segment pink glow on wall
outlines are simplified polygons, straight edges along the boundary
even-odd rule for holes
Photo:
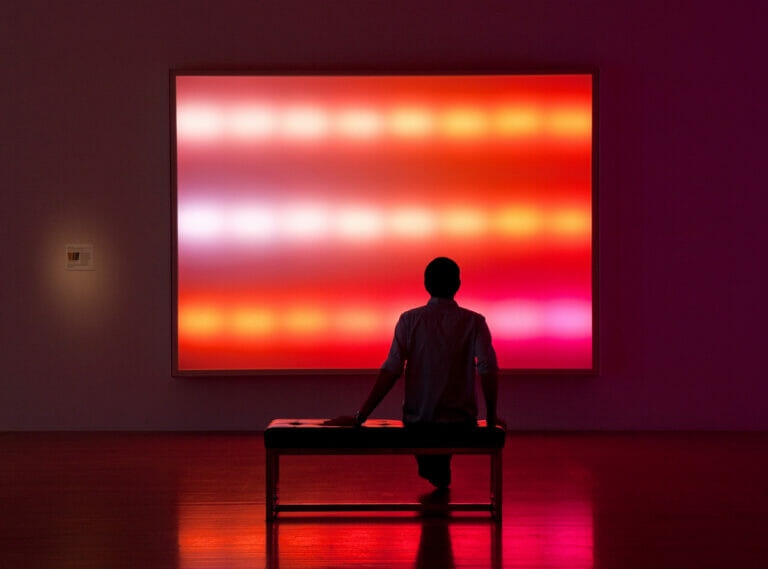
[[[178,370],[376,369],[386,356],[398,313],[427,301],[421,280],[425,264],[434,256],[451,256],[461,265],[463,284],[456,301],[487,316],[502,369],[592,369],[592,79],[591,75],[310,77],[216,76],[176,76],[177,318]]]

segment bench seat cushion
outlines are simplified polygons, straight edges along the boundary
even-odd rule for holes
[[[447,425],[423,427],[410,426],[405,427],[401,421],[393,420],[369,420],[361,427],[340,427],[323,425],[324,419],[276,419],[271,422],[263,434],[266,448],[283,449],[343,448],[348,449],[382,448],[405,449],[430,448],[475,448],[486,449],[503,448],[505,439],[505,430],[498,426],[492,429],[487,429],[485,421],[480,421],[477,427],[459,427]]]

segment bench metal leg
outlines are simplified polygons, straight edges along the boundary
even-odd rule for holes
[[[492,516],[495,521],[500,522],[502,518],[502,454],[500,449],[491,453],[491,492],[490,499],[492,510]]]
[[[267,565],[266,563],[267,569],[279,569],[279,521],[275,520],[266,522],[266,531]]]
[[[279,499],[279,453],[271,449],[267,449],[266,454],[266,518],[268,522],[276,519],[277,515],[276,509]]]
[[[503,551],[503,547],[502,524],[494,521],[494,522],[490,524],[491,537],[490,535],[491,549],[491,569],[502,569]]]

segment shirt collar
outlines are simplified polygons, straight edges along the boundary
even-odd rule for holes
[[[431,297],[427,304],[430,305],[444,305],[457,306],[457,302],[455,300],[451,299],[435,297]]]

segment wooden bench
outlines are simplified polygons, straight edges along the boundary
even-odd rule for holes
[[[477,428],[464,429],[433,427],[427,428],[405,427],[402,422],[394,420],[369,420],[361,427],[340,427],[323,425],[324,419],[276,419],[271,422],[263,434],[266,451],[266,515],[268,520],[276,519],[279,512],[294,512],[427,511],[435,507],[418,503],[376,503],[280,504],[278,495],[279,483],[279,458],[284,455],[342,455],[431,454],[484,454],[490,456],[490,501],[486,503],[447,503],[440,510],[453,511],[489,511],[494,520],[500,521],[502,513],[502,452],[505,440],[505,431],[502,427],[487,428],[485,421],[480,421]]]

